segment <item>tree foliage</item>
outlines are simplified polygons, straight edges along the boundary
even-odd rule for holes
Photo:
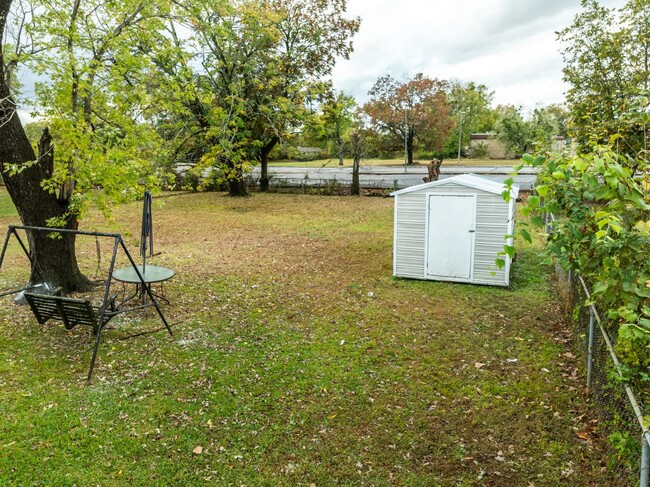
[[[648,160],[643,155],[621,153],[617,143],[620,136],[614,134],[607,145],[596,145],[588,152],[574,155],[560,154],[549,156],[524,156],[525,163],[539,169],[535,195],[529,197],[523,213],[530,216],[531,224],[540,227],[545,225],[544,215],[552,214],[556,217],[545,252],[557,260],[564,268],[578,271],[592,287],[592,301],[597,303],[604,317],[608,318],[611,330],[617,337],[617,351],[624,364],[628,379],[645,388],[650,385],[650,377],[646,372],[650,361],[650,262],[647,258],[647,249],[650,244],[650,182]],[[650,97],[644,97],[639,100],[644,108],[637,117],[636,123],[644,129],[650,125]],[[522,228],[521,233],[526,239],[530,239],[530,233]]]
[[[336,0],[309,2],[301,0],[254,0],[205,2],[196,0],[183,3],[178,15],[187,18],[193,34],[186,40],[174,35],[159,38],[160,45],[172,40],[170,48],[158,56],[156,46],[151,46],[161,74],[167,75],[165,85],[177,85],[169,91],[180,95],[179,102],[169,105],[169,110],[182,120],[191,120],[191,126],[183,125],[192,137],[198,137],[206,147],[202,160],[204,166],[216,167],[230,185],[232,195],[246,194],[242,176],[251,162],[261,160],[263,179],[269,152],[279,141],[291,136],[308,114],[306,103],[321,93],[324,85],[319,79],[331,72],[337,57],[347,58],[352,50],[351,38],[359,28],[359,20],[345,17],[345,0]],[[186,73],[178,85],[180,72]]]
[[[616,152],[611,146],[599,148],[593,152],[568,158],[554,157],[543,163],[536,190],[542,198],[536,196],[530,197],[526,211],[532,214],[532,221],[539,226],[543,225],[542,214],[547,211],[559,217],[549,238],[547,253],[555,257],[565,268],[576,270],[591,283],[595,300],[610,320],[611,329],[617,336],[617,349],[624,363],[634,371],[632,378],[648,382],[648,377],[640,373],[650,365],[650,267],[645,253],[650,243],[650,199],[648,191],[650,180],[645,176],[635,176],[635,168],[648,169],[643,161],[633,160]],[[530,163],[536,159],[526,158]]]
[[[263,160],[275,143],[299,125],[308,98],[319,87],[319,77],[329,74],[337,57],[347,57],[352,50],[350,39],[359,28],[359,20],[345,17],[345,0],[213,0],[184,2],[125,0],[53,0],[32,5],[22,2],[17,31],[20,35],[10,50],[3,45],[0,95],[3,123],[0,128],[3,140],[11,140],[0,149],[4,179],[25,224],[76,226],[90,199],[107,212],[113,201],[131,198],[159,180],[161,163],[172,154],[173,142],[178,149],[197,136],[202,139],[194,146],[202,158],[220,168],[224,179],[231,182],[231,192],[240,194],[243,189],[243,172],[250,161]],[[16,106],[11,93],[14,68],[21,61],[44,80],[36,86],[37,100],[32,108],[49,127],[42,154],[37,158],[16,115]],[[51,252],[52,269],[57,259],[76,268],[73,237],[63,250]],[[2,0],[2,34],[12,1]],[[46,252],[49,242],[41,242],[33,255]],[[80,287],[70,282],[63,284],[68,290]]]
[[[524,155],[523,162],[539,170],[534,194],[530,196],[522,210],[533,226],[544,227],[549,213],[555,216],[545,252],[567,269],[574,270],[586,279],[592,290],[588,303],[596,303],[610,330],[616,337],[616,346],[625,380],[647,391],[650,381],[647,369],[650,364],[650,265],[646,255],[650,240],[650,183],[647,153],[647,130],[650,123],[650,98],[648,94],[648,41],[650,5],[646,2],[631,0],[620,10],[603,8],[595,0],[582,0],[583,9],[572,25],[558,35],[565,44],[565,79],[570,85],[568,96],[570,115],[568,131],[578,138],[580,152],[575,154]],[[552,115],[561,131],[565,118],[556,107],[550,107],[541,118]],[[519,233],[530,241],[530,232],[521,227]]]
[[[495,109],[496,117],[495,130],[499,139],[504,142],[507,151],[519,156],[529,152],[538,151],[542,152],[552,150],[555,137],[563,135],[566,125],[567,112],[560,105],[538,106],[527,116],[523,114],[521,109],[510,105],[500,105]]]
[[[34,110],[43,122],[49,126],[56,149],[54,170],[50,178],[43,182],[45,190],[60,192],[61,198],[68,202],[67,212],[78,216],[90,198],[101,208],[108,210],[112,202],[131,198],[143,192],[145,186],[156,186],[154,166],[160,153],[160,142],[150,123],[156,113],[143,80],[147,59],[138,55],[136,48],[149,31],[158,29],[166,8],[163,1],[154,2],[87,0],[52,0],[34,9],[33,17],[26,28],[32,43],[32,54],[25,58],[25,63],[44,80],[37,83]]]
[[[471,133],[478,133],[487,132],[493,129],[495,122],[495,115],[491,107],[493,93],[485,85],[472,82],[465,82],[453,80],[448,83],[447,94],[447,99],[451,107],[451,115],[457,127],[460,127],[461,147],[468,146]],[[452,130],[446,140],[444,152],[447,157],[456,155],[459,147],[459,130]]]
[[[408,164],[413,164],[413,153],[416,146],[423,146],[432,151],[442,151],[446,139],[455,124],[450,115],[451,107],[447,99],[446,83],[419,73],[410,79],[400,82],[389,75],[380,77],[369,92],[370,100],[364,105],[363,110],[369,118],[371,127],[378,133],[390,136],[395,146],[406,143]]]
[[[513,153],[519,156],[534,149],[534,140],[532,124],[524,118],[521,109],[512,105],[501,105],[496,108],[497,118],[495,128],[498,138],[505,144],[506,152]]]
[[[614,134],[622,135],[617,141],[625,152],[637,152],[643,143],[642,127],[628,116],[637,104],[637,99],[648,92],[650,77],[650,35],[650,4],[644,1],[630,0],[620,9],[610,9],[602,6],[595,0],[582,0],[582,11],[575,18],[573,24],[560,32],[557,37],[563,43],[564,69],[564,79],[571,86],[567,92],[567,100],[571,113],[570,131],[577,139],[583,149],[587,149],[592,141],[605,142]]]
[[[322,104],[320,116],[316,117],[310,131],[316,132],[318,138],[329,142],[333,144],[339,161],[339,165],[343,165],[343,160],[346,149],[346,133],[353,127],[355,119],[355,114],[358,107],[354,98],[340,91],[335,93],[329,93]]]

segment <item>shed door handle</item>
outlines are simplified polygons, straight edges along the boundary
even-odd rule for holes
[[[469,230],[469,233],[475,233],[475,230]]]

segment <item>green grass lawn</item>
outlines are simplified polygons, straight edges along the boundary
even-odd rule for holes
[[[454,166],[458,165],[475,167],[494,166],[514,166],[518,164],[518,160],[475,159],[461,158],[460,162],[456,159],[447,159],[443,160],[443,166]],[[269,163],[269,167],[340,167],[338,159],[333,158],[310,161],[274,161]],[[361,163],[362,166],[395,166],[404,165],[404,159],[364,159]],[[352,167],[352,159],[344,159],[344,167]],[[429,163],[429,159],[428,160],[415,161],[414,164],[425,165]]]
[[[164,288],[171,303],[163,308],[175,334],[171,338],[163,331],[134,335],[161,327],[151,312],[117,319],[104,334],[92,385],[84,385],[93,342],[88,329],[66,332],[61,324],[38,325],[28,309],[3,298],[0,308],[0,485],[203,485],[548,486],[623,485],[620,479],[607,478],[607,458],[573,371],[578,365],[570,351],[555,292],[538,257],[539,247],[522,247],[513,270],[513,289],[392,279],[392,199],[265,194],[234,200],[215,193],[173,196],[154,200],[155,263],[175,269],[178,275]],[[12,246],[0,280],[7,288],[25,279],[18,250]],[[134,204],[115,211],[122,233],[138,235],[141,205]],[[97,272],[95,241],[78,239],[80,265],[91,274]],[[108,229],[99,218],[90,218],[81,225],[88,229]],[[108,264],[109,247],[103,246],[102,265]],[[128,246],[137,254],[136,239],[128,237]]]
[[[0,218],[7,217],[16,217],[17,213],[12,201],[9,195],[3,186],[0,190]]]

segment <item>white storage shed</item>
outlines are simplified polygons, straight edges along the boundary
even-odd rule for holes
[[[506,189],[503,184],[471,174],[464,174],[411,187],[391,193],[395,197],[394,212],[394,239],[393,274],[398,277],[502,286],[508,286],[511,263],[510,257],[502,256],[507,264],[499,270],[494,262],[506,243],[512,245],[512,238],[505,240],[505,235],[513,235],[515,204],[519,189],[513,186],[509,203],[504,200],[502,194]]]

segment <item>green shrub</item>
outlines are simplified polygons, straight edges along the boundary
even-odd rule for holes
[[[469,158],[477,159],[487,159],[489,152],[487,144],[480,142],[470,148]]]
[[[617,337],[616,346],[620,359],[630,372],[630,379],[639,389],[647,389],[650,379],[645,371],[650,365],[650,261],[647,257],[647,250],[650,246],[650,168],[646,160],[620,154],[611,146],[597,146],[591,153],[571,156],[555,155],[550,157],[525,155],[523,159],[526,164],[540,169],[536,186],[537,195],[530,196],[524,209],[524,214],[530,214],[532,223],[540,227],[544,226],[544,213],[553,213],[557,219],[547,242],[546,254],[555,258],[564,268],[578,271],[592,285],[592,297],[608,320],[610,330]],[[522,227],[524,238],[530,239],[528,232]]]

